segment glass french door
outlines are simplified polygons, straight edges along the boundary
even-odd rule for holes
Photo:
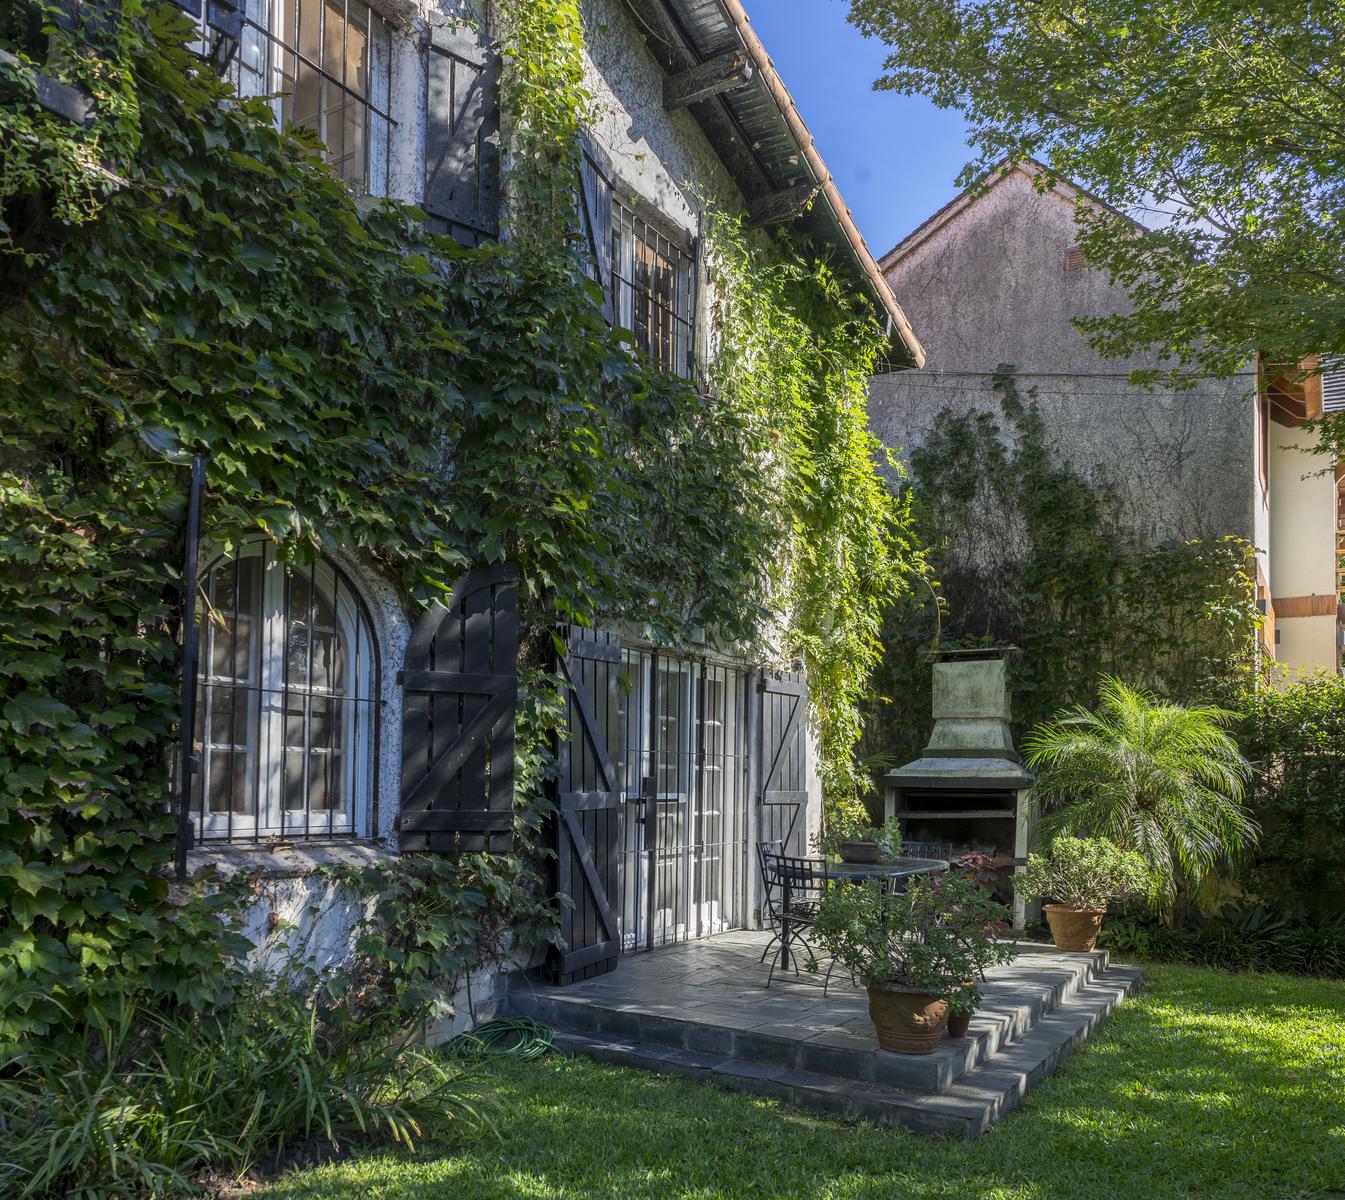
[[[747,673],[732,666],[685,659],[644,648],[624,648],[617,695],[623,734],[622,757],[623,803],[619,823],[619,918],[623,952],[632,952],[740,927],[745,923],[747,846]]]

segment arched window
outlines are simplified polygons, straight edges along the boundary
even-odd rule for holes
[[[213,562],[204,574],[200,610],[201,652],[198,679],[196,749],[198,762],[193,809],[199,838],[249,840],[368,835],[374,833],[372,800],[377,738],[378,655],[367,610],[345,572],[326,558],[304,567],[278,560],[270,543],[260,541]]]

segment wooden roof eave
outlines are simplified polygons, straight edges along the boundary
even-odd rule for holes
[[[842,267],[871,299],[888,329],[897,366],[923,366],[924,351],[856,225],[800,114],[738,0],[625,0],[648,35],[648,47],[666,71],[676,73],[695,68],[718,55],[743,49],[752,63],[752,78],[740,87],[701,100],[687,106],[749,202],[749,209],[777,198],[788,200],[790,191],[812,204],[784,214],[784,219],[795,220],[815,238],[840,250]]]

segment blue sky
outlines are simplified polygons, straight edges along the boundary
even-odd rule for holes
[[[939,110],[923,98],[874,91],[871,84],[881,74],[884,46],[861,36],[846,20],[846,0],[747,0],[746,7],[754,26],[791,93],[873,253],[878,257],[957,193],[953,181],[971,155],[965,143],[965,125],[958,113]]]

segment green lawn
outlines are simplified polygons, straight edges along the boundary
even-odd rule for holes
[[[555,1058],[530,1065],[499,1065],[488,1070],[486,1086],[499,1097],[499,1139],[421,1147],[419,1155],[373,1154],[291,1175],[258,1194],[266,1200],[541,1198],[797,1197],[802,1198],[993,1198],[997,1200],[1162,1200],[1171,1196],[1268,1199],[1345,1196],[1345,983],[1155,967],[1143,994],[1121,1007],[1098,1037],[992,1132],[975,1142],[936,1140],[807,1114],[708,1086]]]

